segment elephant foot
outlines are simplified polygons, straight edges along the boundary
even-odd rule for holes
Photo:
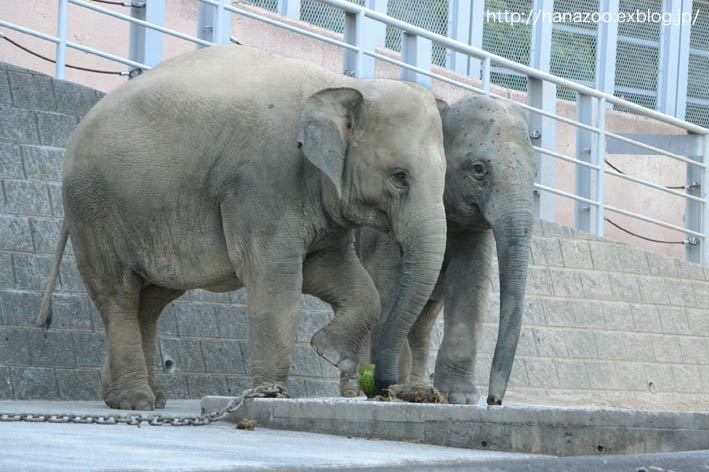
[[[353,398],[362,395],[356,376],[348,376],[342,375],[340,381],[340,396],[348,398]]]
[[[475,386],[471,383],[457,382],[451,382],[439,381],[434,385],[447,400],[451,404],[477,404],[480,397],[479,393]]]
[[[358,364],[359,356],[358,349],[347,350],[347,346],[342,343],[337,343],[333,340],[338,339],[327,332],[327,328],[323,328],[316,332],[311,339],[311,345],[322,358],[339,368],[342,372],[350,373],[354,372]]]
[[[159,388],[157,387],[151,387],[153,393],[155,397],[155,409],[161,409],[165,408],[166,404],[166,397],[165,393]]]
[[[113,409],[132,410],[141,410],[146,411],[155,409],[157,404],[156,397],[152,390],[147,384],[118,385],[104,386],[103,398],[106,405]],[[163,396],[163,403],[161,408],[165,406],[164,393]]]

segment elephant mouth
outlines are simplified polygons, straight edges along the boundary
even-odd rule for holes
[[[448,221],[453,222],[462,227],[471,229],[484,230],[490,229],[491,227],[487,220],[483,216],[479,206],[475,203],[467,203],[464,208],[458,208],[457,211],[449,211],[446,208],[446,217]]]

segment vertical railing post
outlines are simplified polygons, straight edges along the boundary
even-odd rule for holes
[[[469,0],[449,0],[448,5],[448,12],[447,35],[451,39],[459,41],[469,45],[470,37],[471,19],[472,5],[473,1]],[[447,50],[446,67],[460,74],[468,74],[468,55],[449,50]]]
[[[220,4],[216,6],[199,2],[198,13],[198,27],[197,36],[201,39],[217,44],[224,44],[229,43],[230,39],[231,23],[231,16],[229,11],[224,10],[224,5],[230,5],[230,0],[216,0]],[[197,45],[198,49],[205,46]]]
[[[598,205],[596,211],[595,234],[600,237],[604,237],[605,205],[605,164],[606,142],[606,98],[602,97],[596,101],[596,126],[599,130],[596,139],[596,144],[593,149],[594,155],[594,163],[598,166],[596,182],[596,194]]]
[[[575,192],[578,196],[594,200],[598,200],[596,193],[596,172],[590,168],[577,165],[575,175]],[[596,233],[595,224],[596,207],[586,203],[575,201],[575,228],[581,231],[592,233]],[[590,163],[594,163],[592,153],[594,146],[594,134],[577,126],[576,131],[576,159]],[[590,125],[594,123],[595,108],[597,99],[578,93],[576,103],[576,118],[579,122]]]
[[[540,19],[531,25],[530,59],[530,66],[549,73],[551,58],[551,48],[553,0],[534,0],[534,17]],[[556,114],[556,84],[529,77],[528,82],[527,99],[528,105]],[[556,124],[553,119],[530,112],[528,122],[533,144],[549,150],[554,150],[556,142]],[[536,182],[554,188],[555,172],[554,158],[537,152],[538,172]],[[535,190],[534,207],[536,216],[548,221],[554,221],[554,198],[552,194]],[[540,14],[535,13],[540,10]]]
[[[432,50],[432,41],[406,32],[402,32],[401,51],[401,55],[402,61],[413,66],[429,71],[431,70]],[[415,72],[401,67],[401,72],[400,76],[401,80],[409,81],[417,83],[429,89],[432,85],[431,77],[426,75]]]
[[[473,0],[471,8],[470,31],[470,35],[469,44],[474,47],[481,49],[483,48],[483,32],[485,20],[485,1]],[[475,79],[481,79],[481,60],[475,57],[471,56],[468,59],[468,74]]]
[[[56,60],[55,77],[58,79],[64,79],[66,48],[67,24],[67,16],[68,0],[59,0],[58,7],[58,21],[57,36],[59,39],[56,49]]]
[[[595,70],[595,88],[611,95],[614,95],[618,28],[619,0],[599,0],[599,17],[611,19],[611,21],[600,21],[597,28]]]
[[[491,91],[490,88],[491,61],[490,57],[486,57],[482,63],[482,88],[485,94],[485,95],[489,96]]]
[[[280,15],[286,16],[292,18],[296,20],[300,20],[301,4],[301,0],[278,0],[277,6],[277,10]]]
[[[705,214],[705,206],[696,201],[686,200],[686,205],[684,221],[686,228],[701,233],[705,232],[704,222]],[[699,167],[691,165],[686,165],[686,176],[687,194],[702,198],[704,191],[704,182],[705,170]],[[701,263],[705,249],[705,243],[694,236],[686,235],[685,254],[686,260],[696,263]],[[704,155],[691,155],[687,158],[701,162],[706,159]],[[703,144],[707,139],[703,138]]]
[[[373,57],[364,55],[364,50],[375,51],[377,46],[384,47],[386,38],[386,24],[367,18],[362,10],[358,14],[345,12],[344,35],[344,41],[361,49],[356,51],[344,49],[343,54],[343,72],[347,75],[359,78],[375,78],[375,61]],[[365,0],[365,6],[373,10],[386,13],[388,0]]]
[[[701,231],[704,236],[702,243],[702,247],[701,262],[705,267],[709,266],[709,134],[705,134],[703,137],[703,151],[702,162],[706,167],[702,170],[701,189],[700,196],[704,199],[703,216],[701,223]]]
[[[660,44],[659,48],[656,110],[683,119],[685,115],[688,78],[688,69],[691,26],[690,22],[684,22],[685,17],[692,18],[692,0],[664,0],[663,5],[663,18],[668,18],[672,21],[661,22],[660,31]]]
[[[163,33],[131,23],[130,26],[130,59],[137,62],[150,66],[155,66],[162,61],[163,47]],[[138,19],[160,26],[164,26],[165,0],[144,0],[142,7],[135,5],[131,8],[131,16]]]

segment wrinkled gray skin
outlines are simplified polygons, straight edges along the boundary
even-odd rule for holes
[[[360,346],[380,314],[380,300],[372,281],[355,255],[353,228],[365,226],[392,233],[403,249],[404,264],[412,268],[397,295],[407,301],[399,310],[420,311],[436,281],[445,245],[445,217],[442,202],[445,167],[440,118],[434,98],[425,89],[396,81],[353,79],[302,61],[288,59],[242,46],[210,47],[167,61],[106,96],[85,117],[67,143],[63,180],[65,217],[62,242],[70,233],[78,267],[89,294],[101,312],[107,336],[108,353],[102,394],[109,408],[148,410],[165,406],[165,396],[156,383],[156,327],[161,310],[187,290],[197,288],[218,292],[247,288],[252,382],[287,382],[302,292],[317,296],[334,307],[334,321],[313,336],[311,345],[327,360],[347,372],[356,368]],[[46,302],[38,323],[46,322]],[[53,287],[54,276],[45,296],[45,303]],[[55,268],[64,249],[60,243]]]
[[[493,252],[496,242],[501,292],[500,329],[490,375],[488,404],[500,405],[505,393],[520,333],[533,218],[533,185],[536,172],[536,162],[523,113],[519,109],[482,96],[470,96],[449,107],[440,101],[447,165],[444,199],[447,221],[447,240],[443,266],[433,293],[407,335],[408,343],[401,352],[399,382],[412,381],[424,383],[431,331],[438,315],[445,303],[444,336],[436,360],[434,384],[451,403],[476,403],[479,396],[473,382],[473,369],[480,330],[489,292]],[[398,243],[386,235],[362,229],[358,240],[360,255],[381,296],[383,314],[389,313],[399,290],[402,268]],[[381,319],[372,336],[371,355],[379,367],[379,360],[391,326]],[[349,396],[355,393],[353,384],[343,375],[342,394]]]

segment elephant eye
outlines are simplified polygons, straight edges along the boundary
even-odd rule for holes
[[[405,170],[398,169],[391,173],[390,177],[392,181],[397,187],[404,188],[408,187],[408,174]]]
[[[482,161],[468,161],[461,167],[470,173],[475,179],[482,180],[486,178],[488,174],[488,167],[486,163]]]

